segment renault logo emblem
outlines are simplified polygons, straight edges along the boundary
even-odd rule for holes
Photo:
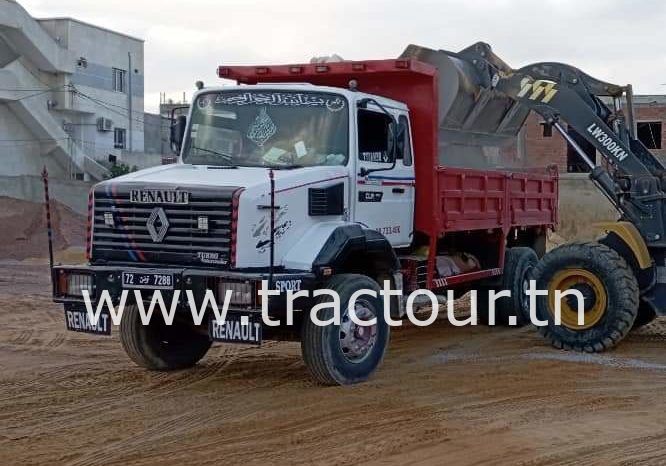
[[[165,213],[161,206],[153,209],[148,220],[146,225],[149,233],[153,241],[157,243],[162,242],[166,234],[169,227],[169,223]]]

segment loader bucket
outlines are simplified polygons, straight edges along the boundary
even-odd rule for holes
[[[409,45],[399,58],[419,60],[436,67],[438,71],[439,149],[439,160],[441,165],[483,168],[500,166],[515,167],[517,162],[523,159],[520,153],[521,146],[518,142],[518,134],[530,111],[513,99],[493,89],[491,85],[494,73],[511,74],[511,68],[495,55],[487,44],[478,43],[458,53],[431,49],[414,45]],[[483,54],[485,61],[475,60],[472,55],[478,55]],[[491,69],[486,63],[492,63]]]

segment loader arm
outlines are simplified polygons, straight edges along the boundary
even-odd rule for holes
[[[447,53],[475,66],[481,94],[500,95],[510,97],[513,106],[528,108],[542,116],[546,123],[555,127],[591,168],[590,177],[619,211],[624,219],[634,224],[649,248],[657,248],[661,251],[656,257],[662,257],[665,246],[666,226],[664,222],[666,215],[666,172],[662,163],[629,131],[621,104],[623,95],[631,102],[631,86],[619,86],[598,80],[569,65],[557,63],[536,63],[513,71],[491,51],[490,46],[484,43],[478,43],[456,54]],[[561,122],[565,122],[593,145],[606,161],[606,165],[595,165],[564,129]],[[612,109],[602,101],[603,97],[613,101]],[[518,110],[507,107],[507,115],[513,114]]]

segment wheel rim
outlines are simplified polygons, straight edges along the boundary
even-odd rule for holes
[[[548,290],[549,312],[554,318],[555,312],[555,291],[559,289],[563,292],[571,289],[575,289],[581,292],[584,298],[584,325],[578,325],[578,315],[575,296],[567,296],[561,300],[561,322],[563,326],[575,330],[583,330],[596,326],[605,314],[607,307],[607,292],[601,280],[593,273],[587,270],[577,268],[563,270],[555,274],[549,284]]]
[[[360,363],[368,357],[377,340],[377,324],[366,326],[362,326],[355,323],[351,320],[348,309],[342,316],[339,331],[339,340],[341,352],[347,361],[354,363]],[[363,321],[369,321],[376,317],[376,315],[371,305],[366,301],[360,299],[356,301],[354,309],[358,320]]]
[[[522,294],[519,299],[520,299],[520,306],[524,316],[527,317],[529,314],[530,300],[527,294],[527,290],[529,290],[530,273],[534,266],[530,265],[525,268],[522,275]]]

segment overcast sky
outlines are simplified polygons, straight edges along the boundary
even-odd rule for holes
[[[313,56],[336,53],[346,59],[374,59],[396,57],[410,43],[456,51],[480,40],[490,43],[497,54],[514,68],[537,61],[560,61],[575,65],[597,78],[620,84],[632,83],[640,94],[666,93],[666,2],[662,0],[499,0],[489,1],[457,0],[404,0],[400,1],[336,0],[324,2],[295,0],[266,1],[248,0],[117,0],[105,2],[86,0],[18,0],[34,17],[69,16],[142,38],[145,42],[146,110],[153,111],[158,107],[160,91],[177,100],[185,90],[190,97],[196,80],[204,80],[208,86],[220,82],[214,73],[219,64],[258,64],[306,62]]]

